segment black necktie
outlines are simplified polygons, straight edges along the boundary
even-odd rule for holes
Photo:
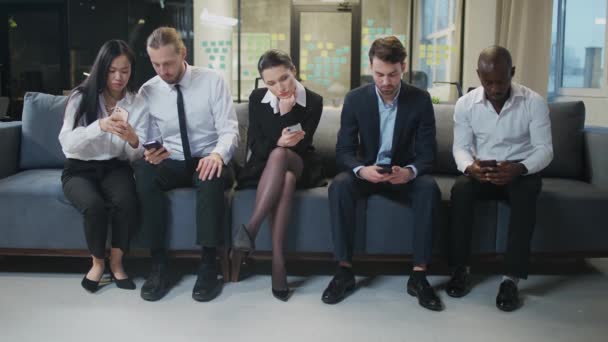
[[[187,167],[190,168],[193,166],[192,161],[192,157],[187,133],[187,129],[185,117],[185,111],[183,97],[179,84],[175,84],[175,88],[177,92],[177,99],[178,115],[180,131],[181,138],[183,150],[184,155]]]

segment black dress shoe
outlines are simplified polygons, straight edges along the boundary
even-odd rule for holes
[[[281,289],[279,290],[272,288],[272,293],[274,297],[284,302],[287,302],[290,296],[291,292],[289,288]]]
[[[437,311],[443,311],[443,305],[440,299],[436,294],[434,290],[428,282],[426,276],[418,280],[414,280],[414,277],[410,277],[407,284],[407,293],[412,296],[417,297],[418,301],[421,306],[430,310]]]
[[[465,267],[459,267],[455,269],[450,280],[447,285],[446,292],[450,297],[458,298],[463,297],[469,293],[471,289],[471,282],[470,275],[467,271]]]
[[[245,225],[241,225],[235,235],[233,239],[233,248],[239,251],[251,253],[255,248],[255,240],[250,234]]]
[[[343,274],[337,273],[330,282],[328,286],[324,291],[322,295],[322,301],[326,304],[336,304],[340,302],[345,299],[348,295],[354,291],[356,284],[354,275],[350,274]]]
[[[522,305],[519,298],[517,285],[511,280],[505,280],[501,283],[498,294],[496,298],[496,304],[497,308],[503,311],[509,312],[513,311],[517,309]]]
[[[141,289],[141,296],[144,300],[151,301],[156,301],[160,299],[165,296],[169,289],[169,283],[170,285],[169,277],[166,265],[162,264],[153,265],[152,270],[150,274],[143,285]]]
[[[202,302],[207,302],[212,300],[217,297],[220,293],[222,289],[222,282],[218,278],[218,274],[217,270],[215,266],[211,264],[202,264],[199,270],[198,276],[192,293],[192,298],[197,301]]]
[[[86,274],[81,281],[81,286],[87,291],[91,293],[95,293],[99,288],[99,285],[100,281],[94,281],[87,278],[86,279]]]

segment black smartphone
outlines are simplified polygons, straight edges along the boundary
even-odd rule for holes
[[[158,149],[162,148],[162,144],[158,141],[156,140],[152,140],[154,141],[149,141],[142,144],[142,145],[146,150],[155,149],[159,150]]]
[[[377,170],[378,173],[383,174],[392,174],[392,169],[391,165],[387,164],[377,164],[376,167],[377,165],[380,169]]]
[[[495,160],[480,160],[479,162],[479,166],[482,167],[497,167],[497,161]]]

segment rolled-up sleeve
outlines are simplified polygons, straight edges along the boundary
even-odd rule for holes
[[[474,133],[470,122],[471,114],[470,108],[466,104],[466,98],[460,98],[455,106],[454,115],[454,127],[453,131],[454,135],[453,148],[453,154],[458,170],[464,173],[467,167],[474,163],[474,158],[473,154],[474,148]]]
[[[212,110],[213,115],[218,136],[218,141],[212,152],[220,155],[226,165],[231,160],[235,150],[238,145],[239,136],[237,116],[233,105],[233,101],[230,93],[222,77],[218,77],[217,84],[215,88],[215,99]]]
[[[533,147],[533,152],[521,163],[528,169],[528,175],[539,172],[549,165],[553,158],[553,151],[551,125],[548,106],[542,98],[538,97],[531,97],[529,105],[530,124],[529,122],[530,143]]]

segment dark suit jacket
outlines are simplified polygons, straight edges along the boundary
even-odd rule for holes
[[[428,173],[432,166],[435,157],[436,147],[436,133],[434,112],[430,96],[427,92],[401,82],[401,89],[398,99],[398,108],[396,116],[392,148],[392,164],[403,167],[407,165],[414,165],[418,172],[418,176]],[[340,171],[351,170],[359,166],[367,166],[375,164],[379,150],[381,140],[380,121],[377,96],[374,83],[350,91],[346,96],[341,115],[341,123],[336,146],[337,167]]]
[[[307,134],[297,145],[289,148],[302,157],[304,164],[303,176],[298,180],[298,187],[309,187],[318,186],[323,179],[323,175],[320,158],[316,156],[312,144],[314,135],[321,117],[323,106],[323,97],[306,88],[306,108],[296,104],[290,112],[283,115],[275,114],[269,104],[261,102],[268,89],[263,87],[252,91],[249,100],[249,121],[247,141],[247,147],[251,154],[244,167],[240,172],[238,178],[239,188],[254,187],[256,186],[266,165],[267,160],[273,149],[277,147],[276,143],[280,137],[284,128],[299,123]]]

